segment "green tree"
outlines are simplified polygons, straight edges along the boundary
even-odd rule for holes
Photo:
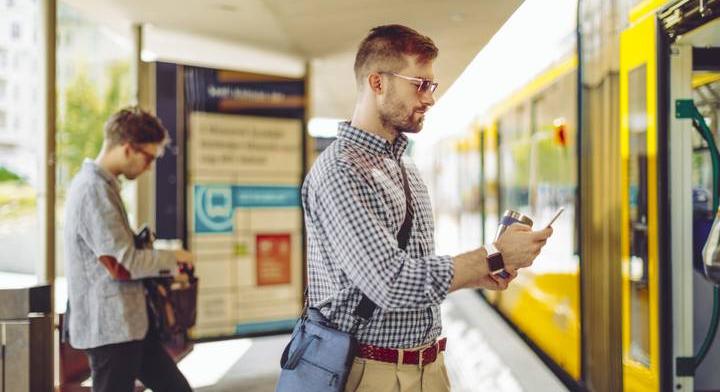
[[[101,148],[103,137],[103,127],[107,118],[130,100],[130,81],[129,62],[115,62],[107,69],[107,87],[103,93],[100,86],[89,78],[88,73],[81,67],[63,93],[64,105],[58,125],[57,140],[57,146],[59,165],[58,185],[62,193],[69,184],[70,179],[76,174],[86,157],[95,157]]]
[[[104,119],[106,119],[111,115],[123,107],[127,106],[131,98],[131,81],[130,66],[129,62],[123,61],[119,61],[112,64],[108,70],[109,86],[105,95],[104,108]]]

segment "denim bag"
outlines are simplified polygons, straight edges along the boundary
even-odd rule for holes
[[[290,341],[284,350],[281,360],[281,371],[275,392],[316,392],[320,391],[337,392],[344,391],[349,372],[358,349],[355,333],[360,325],[368,322],[377,306],[364,294],[354,313],[355,323],[350,332],[339,331],[317,308],[308,307],[308,291],[306,287],[303,314],[294,329]],[[399,248],[405,250],[409,240],[413,214],[411,207],[411,196],[405,168],[400,160],[399,164],[403,179],[403,186],[406,198],[406,211],[405,218],[397,237]]]
[[[358,345],[353,333],[347,333],[335,329],[321,313],[317,308],[308,308],[305,316],[295,326],[290,343],[286,346],[281,359],[281,374],[275,391],[343,391]]]

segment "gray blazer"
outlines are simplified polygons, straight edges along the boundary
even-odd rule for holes
[[[120,189],[117,179],[90,160],[86,160],[72,182],[66,197],[64,232],[65,269],[68,285],[68,293],[70,310],[68,320],[70,344],[77,349],[86,349],[111,344],[144,339],[148,328],[148,318],[143,284],[139,278],[176,274],[177,270],[174,253],[170,251],[135,249],[133,235],[120,194]]]

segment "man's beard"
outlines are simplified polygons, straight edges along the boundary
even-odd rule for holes
[[[419,133],[423,126],[424,112],[417,121],[414,118],[417,110],[410,110],[407,106],[396,100],[392,91],[388,91],[388,97],[387,104],[379,109],[380,120],[382,125],[387,128],[391,128],[395,130],[399,133]]]

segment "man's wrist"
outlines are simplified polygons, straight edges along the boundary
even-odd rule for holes
[[[496,275],[500,274],[504,272],[505,265],[504,260],[500,251],[491,243],[484,245],[484,247],[487,253],[487,263],[490,275]]]
[[[484,261],[485,257],[481,254],[485,252],[485,248],[479,249],[452,257],[453,267],[453,276],[449,292],[464,288],[474,288],[478,279],[488,273],[487,265]]]

